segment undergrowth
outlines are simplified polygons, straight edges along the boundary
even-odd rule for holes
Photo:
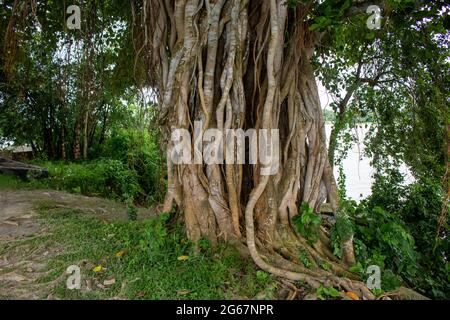
[[[144,221],[125,221],[107,222],[71,209],[58,208],[50,203],[41,203],[38,209],[43,222],[51,231],[51,235],[45,238],[39,238],[37,245],[49,245],[53,243],[62,243],[66,249],[63,253],[49,260],[49,267],[52,271],[48,277],[57,279],[71,264],[81,267],[82,286],[80,290],[68,290],[65,281],[60,281],[55,290],[56,297],[67,299],[96,299],[115,298],[138,299],[249,299],[264,291],[265,298],[273,298],[276,286],[273,277],[256,270],[252,262],[244,259],[234,248],[223,245],[212,249],[207,240],[203,240],[196,246],[187,240],[180,224],[173,222],[167,214]],[[105,282],[114,284],[105,286]],[[47,281],[53,279],[41,279]]]

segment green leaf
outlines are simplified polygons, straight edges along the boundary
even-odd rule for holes
[[[375,34],[374,32],[370,32],[366,34],[365,37],[367,40],[373,40],[375,38]]]
[[[257,270],[259,271],[256,271],[256,277],[258,281],[265,281],[269,278],[269,274],[268,273],[261,270]]]
[[[331,298],[335,298],[340,297],[339,291],[337,290],[333,287],[325,287],[322,285],[321,284],[319,288],[317,288],[316,293],[319,299],[324,300],[328,297]]]
[[[313,31],[319,28],[320,27],[319,24],[315,23],[313,23],[309,28],[310,31]]]

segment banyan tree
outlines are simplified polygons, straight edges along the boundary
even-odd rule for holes
[[[93,132],[100,118],[95,112],[95,97],[107,86],[109,95],[119,98],[130,88],[155,93],[157,120],[162,132],[162,147],[167,153],[167,193],[159,211],[170,212],[175,208],[183,220],[188,238],[194,243],[206,238],[213,246],[222,241],[234,245],[244,254],[250,256],[258,267],[279,277],[307,283],[310,287],[331,286],[352,292],[365,299],[375,299],[374,295],[356,273],[351,272],[356,263],[352,231],[339,195],[331,163],[336,145],[337,125],[329,157],[325,127],[316,78],[319,74],[325,78],[346,79],[348,92],[336,110],[339,123],[345,121],[345,108],[357,86],[363,82],[372,87],[382,82],[386,85],[399,79],[384,77],[389,73],[398,73],[408,86],[415,69],[403,74],[402,69],[412,64],[410,50],[419,47],[406,36],[402,54],[398,54],[397,48],[404,30],[416,30],[428,14],[444,15],[439,6],[425,1],[305,0],[89,0],[67,8],[67,2],[31,0],[13,0],[1,7],[11,14],[0,19],[5,32],[0,52],[1,72],[8,89],[18,93],[19,101],[24,97],[20,74],[29,72],[20,63],[28,44],[39,45],[39,54],[31,54],[36,61],[47,57],[40,42],[47,45],[54,58],[66,55],[67,65],[59,71],[60,83],[67,83],[58,89],[61,119],[48,126],[46,109],[39,110],[46,141],[53,133],[63,147],[72,126],[74,160],[80,156],[82,143],[85,159],[89,150],[88,133]],[[72,52],[78,52],[85,63],[75,63],[80,70],[72,84],[68,80]],[[262,143],[270,141],[268,151],[277,161],[253,161]],[[223,153],[222,158],[242,161],[203,161],[210,151]],[[77,106],[68,118],[67,98],[71,90]],[[345,77],[342,65],[353,66],[356,76]],[[424,298],[418,294],[402,289],[398,296]],[[439,226],[444,226],[448,196],[446,196]],[[424,49],[439,34],[427,34]],[[320,220],[319,216],[324,208],[333,218]],[[331,241],[332,224],[339,235]],[[385,50],[380,44],[393,34]],[[348,61],[339,66],[340,53]],[[174,161],[174,155],[182,158],[194,161]],[[418,70],[431,69],[418,62]],[[68,27],[81,12],[80,21]],[[431,91],[424,91],[423,97],[433,96]],[[228,132],[233,132],[230,148]],[[388,89],[394,91],[400,87],[391,85]],[[418,113],[427,120],[429,113]],[[380,13],[385,17],[380,28]],[[104,136],[106,121],[105,115],[102,132]],[[61,154],[64,159],[66,152],[62,146]],[[444,84],[430,77],[433,83]],[[362,54],[370,48],[371,55]],[[407,10],[416,14],[408,16]]]
[[[158,100],[160,123],[163,129],[167,151],[168,188],[162,211],[169,212],[175,205],[183,214],[187,235],[194,242],[206,237],[213,245],[222,240],[245,245],[254,261],[261,269],[284,278],[304,281],[315,288],[322,284],[339,286],[345,290],[358,292],[364,298],[373,298],[372,293],[349,270],[355,261],[351,234],[341,243],[343,254],[340,260],[330,250],[329,230],[321,225],[317,239],[311,242],[294,229],[293,221],[301,212],[300,208],[304,203],[318,215],[322,203],[327,203],[335,215],[339,214],[339,202],[337,188],[328,158],[324,122],[315,75],[311,59],[325,35],[324,29],[312,27],[313,1],[301,1],[291,6],[283,0],[146,0],[140,8],[133,6],[133,18],[142,31],[137,33],[142,47],[137,50],[139,55],[147,57],[146,69]],[[226,130],[277,129],[279,133],[279,168],[275,174],[263,174],[264,164],[236,164],[174,163],[172,157],[174,142],[171,138],[174,130],[183,129],[196,136],[194,123],[201,123],[201,133],[209,129]],[[343,6],[343,16],[363,10],[368,6],[355,1],[358,6]],[[299,252],[305,252],[315,268],[305,268],[298,259]],[[330,264],[329,271],[316,267],[321,263]],[[142,11],[137,18],[138,9]],[[238,152],[234,149],[227,152]]]

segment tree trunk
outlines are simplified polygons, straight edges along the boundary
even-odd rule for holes
[[[74,134],[74,139],[73,156],[74,160],[79,160],[81,156],[81,142],[80,144],[81,138],[81,125],[79,120],[76,122]]]
[[[327,152],[324,121],[314,74],[310,61],[318,39],[318,33],[309,31],[309,26],[303,22],[311,5],[299,5],[294,9],[288,9],[281,0],[259,1],[224,0],[211,1],[181,0],[172,5],[170,1],[154,0],[144,2],[145,32],[154,84],[158,92],[161,122],[164,126],[168,152],[168,189],[163,210],[170,211],[174,202],[184,213],[187,235],[191,240],[196,241],[203,237],[209,239],[213,244],[220,240],[240,239],[245,242],[255,263],[264,270],[293,280],[304,280],[314,287],[330,281],[348,290],[359,291],[363,297],[374,297],[361,283],[336,276],[356,277],[346,270],[349,264],[354,263],[353,247],[351,243],[344,244],[346,256],[341,262],[331,252],[326,230],[321,227],[319,240],[312,246],[292,228],[292,218],[299,214],[299,206],[304,201],[317,212],[321,203],[328,201],[336,213],[338,208],[338,194]],[[279,130],[279,169],[272,175],[264,174],[274,164],[177,164],[172,161],[177,141],[171,141],[171,134],[176,129],[185,129],[194,137],[212,127],[225,135],[226,129],[256,129]],[[300,250],[305,250],[316,267],[326,260],[331,266],[331,272],[317,268],[309,269],[302,265],[298,257]],[[228,150],[228,156],[236,157],[237,149]],[[202,127],[195,130],[195,122],[201,122]]]
[[[88,129],[89,113],[87,110],[85,113],[84,120],[83,139],[83,157],[86,161],[88,154]]]
[[[65,131],[66,133],[65,125],[62,125],[60,131],[61,151],[61,158],[64,162],[65,161],[67,160],[66,151],[66,142]]]

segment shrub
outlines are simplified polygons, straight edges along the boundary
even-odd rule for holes
[[[162,201],[165,187],[164,172],[165,174],[164,158],[156,145],[156,138],[147,132],[141,132],[135,129],[131,130],[120,129],[114,131],[106,141],[100,154],[102,158],[94,159],[89,161],[73,163],[59,162],[39,162],[38,164],[49,169],[49,178],[43,180],[43,184],[50,188],[64,190],[91,196],[98,196],[116,199],[128,203],[130,219],[135,219],[133,204],[150,205]],[[34,182],[40,185],[41,182]]]
[[[294,217],[293,220],[294,225],[298,233],[307,239],[308,242],[312,244],[318,240],[319,233],[319,229],[321,222],[321,217],[313,212],[313,208],[309,207],[308,203],[302,203],[300,210],[300,214]]]
[[[137,202],[144,204],[149,204],[161,201],[165,184],[165,160],[162,152],[158,147],[156,133],[152,133],[136,130],[138,129],[115,129],[103,147],[102,156],[113,159],[119,160],[135,173],[137,181],[142,191],[138,195]]]
[[[136,197],[142,190],[139,185],[136,173],[131,170],[121,162],[117,160],[100,159],[93,162],[79,163],[48,162],[41,164],[49,169],[49,178],[42,181],[46,186],[51,188],[93,196],[99,196],[118,199],[124,201],[131,197]]]
[[[395,288],[403,282],[430,297],[437,298],[446,298],[450,297],[448,251],[449,253],[448,228],[448,223],[443,233],[436,239],[437,218],[440,212],[442,203],[442,189],[439,184],[421,180],[406,186],[402,184],[402,179],[396,176],[392,177],[379,176],[372,190],[372,195],[358,204],[353,201],[342,201],[341,208],[350,222],[344,224],[338,219],[331,233],[334,253],[340,255],[340,239],[344,230],[350,230],[351,226],[355,232],[354,245],[358,264],[351,269],[364,275],[364,271],[370,265],[378,265],[382,270],[382,289],[387,291]]]

